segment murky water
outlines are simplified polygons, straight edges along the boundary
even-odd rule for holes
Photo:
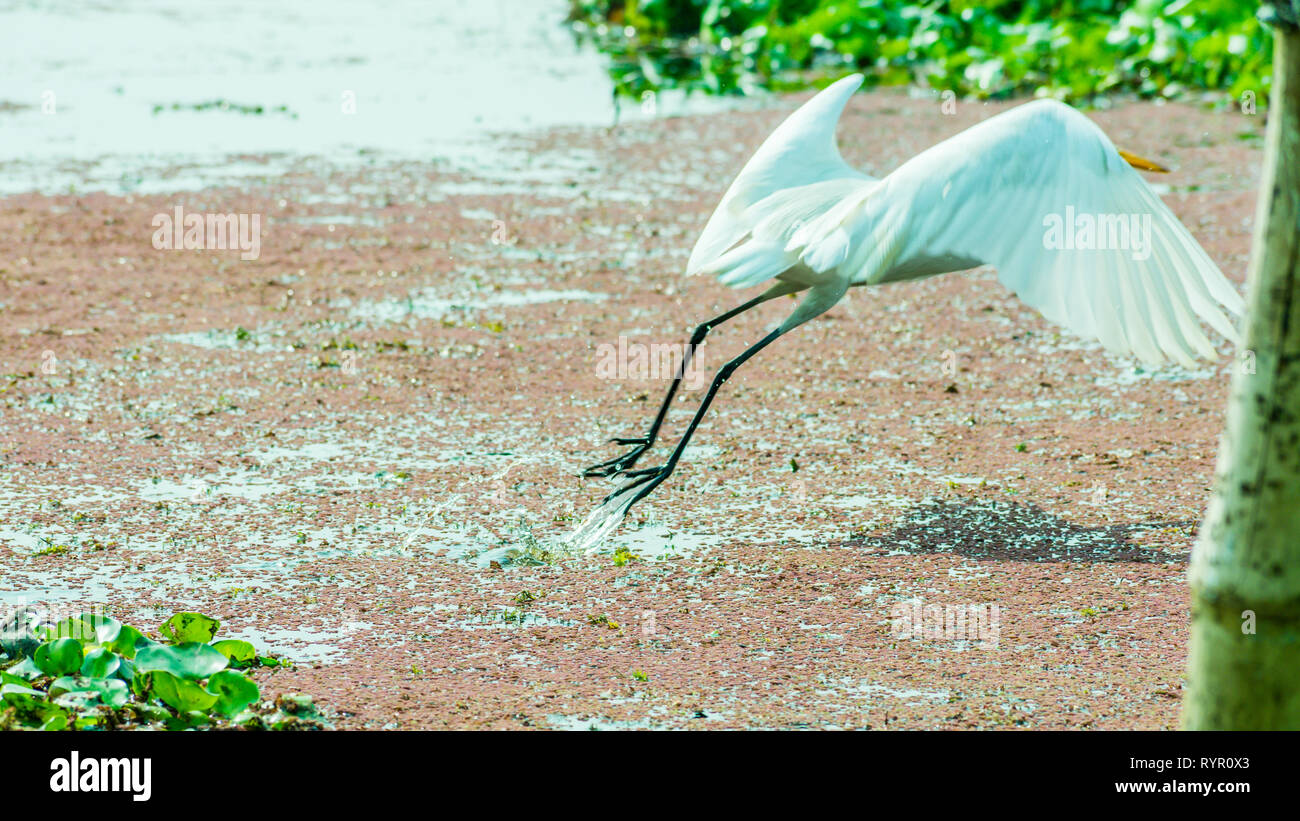
[[[483,136],[557,125],[591,125],[735,105],[736,100],[660,95],[652,110],[614,101],[606,57],[577,43],[565,23],[565,0],[397,0],[378,6],[322,0],[285,0],[272,7],[250,0],[205,5],[176,0],[142,0],[121,4],[52,0],[40,3],[0,3],[0,192],[85,190],[138,191],[176,190],[275,174],[296,156],[323,156],[336,163],[369,163],[385,159],[445,160],[463,166],[490,168],[500,160]]]

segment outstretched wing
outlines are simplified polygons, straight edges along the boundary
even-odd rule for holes
[[[724,283],[739,287],[757,284],[793,266],[799,259],[799,249],[785,249],[792,234],[803,224],[818,217],[837,204],[877,183],[875,179],[848,166],[841,157],[835,142],[835,126],[848,100],[864,80],[860,73],[836,81],[794,112],[766,139],[727,190],[692,251],[686,273],[717,273]]]
[[[872,283],[912,278],[913,272],[932,273],[937,259],[976,261],[997,266],[1000,281],[1046,317],[1084,336],[1098,338],[1109,350],[1134,353],[1146,362],[1159,363],[1166,357],[1191,366],[1195,357],[1215,358],[1217,353],[1197,321],[1198,317],[1234,343],[1238,335],[1223,309],[1241,316],[1243,301],[1196,241],[1094,123],[1066,105],[1042,99],[990,119],[918,155],[884,179],[873,195],[872,227],[873,240],[898,249],[884,271],[862,273]]]

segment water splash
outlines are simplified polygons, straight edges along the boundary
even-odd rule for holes
[[[634,479],[623,485],[606,499],[602,504],[590,513],[583,523],[563,540],[573,550],[588,553],[593,551],[621,524],[635,496],[635,492],[644,486],[643,482]]]

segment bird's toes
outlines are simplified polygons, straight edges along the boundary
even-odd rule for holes
[[[625,469],[618,471],[618,474],[631,478],[657,475],[664,472],[666,468],[665,464],[653,467],[631,470]]]
[[[644,446],[648,446],[648,437],[616,437],[611,439],[610,442],[623,446],[635,445]]]

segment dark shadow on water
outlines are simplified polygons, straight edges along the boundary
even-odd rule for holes
[[[1088,527],[1077,525],[1031,504],[982,500],[966,502],[932,499],[913,506],[890,530],[848,541],[849,545],[860,544],[878,551],[923,554],[950,553],[977,560],[1055,562],[1131,562],[1164,564],[1172,562],[1186,562],[1186,558],[1158,547],[1146,547],[1130,541],[1133,534],[1154,529],[1195,525],[1193,521],[1155,521]]]

